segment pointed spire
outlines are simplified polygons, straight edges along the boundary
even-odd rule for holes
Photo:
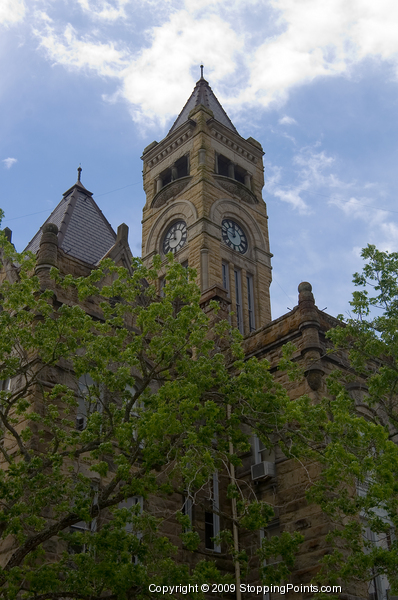
[[[201,76],[196,85],[190,97],[174,123],[169,132],[169,135],[171,133],[188,120],[190,111],[201,104],[212,111],[215,119],[231,130],[235,133],[238,133],[236,129],[210,87],[203,75],[204,66],[200,64],[201,72]]]
[[[77,170],[78,172],[78,177],[77,181],[80,182],[81,182],[81,171],[82,173],[81,163],[79,163],[79,166]]]

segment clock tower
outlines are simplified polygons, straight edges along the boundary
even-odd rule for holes
[[[271,281],[271,268],[266,205],[262,198],[264,181],[262,157],[264,153],[259,142],[252,138],[244,139],[239,134],[204,78],[202,74],[191,95],[166,137],[160,142],[153,142],[143,152],[143,172],[146,203],[143,212],[143,231],[142,254],[144,262],[150,263],[155,254],[160,254],[166,264],[166,253],[174,252],[176,260],[197,270],[199,284],[205,297],[220,296],[220,289],[230,303],[232,322],[245,335],[271,321],[269,288]]]

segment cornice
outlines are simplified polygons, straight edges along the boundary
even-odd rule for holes
[[[165,138],[159,143],[145,153],[141,158],[143,160],[147,163],[150,168],[156,165],[172,153],[176,148],[184,143],[192,136],[196,123],[195,121],[189,120],[181,126],[174,132]]]
[[[214,119],[209,119],[207,123],[213,136],[220,142],[228,148],[233,150],[254,164],[257,164],[264,154],[263,150],[257,147],[237,134],[236,134]]]

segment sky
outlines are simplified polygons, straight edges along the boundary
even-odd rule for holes
[[[391,0],[112,0],[0,0],[0,207],[6,212],[2,226],[11,228],[16,249],[21,252],[77,177],[76,167],[82,166],[82,180],[114,228],[124,221],[130,228],[129,241],[133,253],[140,256],[143,197],[141,151],[154,140],[161,141],[190,95],[204,63],[204,75],[242,137],[254,137],[264,146],[265,182],[263,197],[267,204],[273,271],[271,291],[273,319],[297,304],[297,286],[302,280],[311,282],[318,307],[333,315],[349,315],[353,273],[362,269],[361,249],[370,243],[383,250],[398,251],[397,152],[398,64],[398,2]]]

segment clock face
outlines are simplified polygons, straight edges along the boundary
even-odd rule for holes
[[[164,254],[171,252],[176,253],[183,247],[186,242],[187,238],[187,227],[184,221],[180,220],[172,224],[167,231],[163,243],[163,250]]]
[[[242,229],[237,223],[230,219],[224,219],[222,222],[222,239],[230,248],[243,254],[247,251],[248,245],[247,239],[245,234]]]

